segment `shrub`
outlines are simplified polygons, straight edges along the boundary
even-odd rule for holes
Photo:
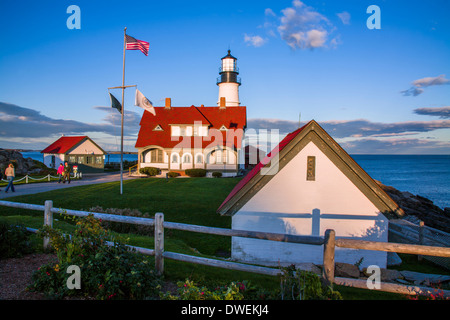
[[[169,178],[175,178],[181,175],[180,174],[179,172],[169,171],[167,174]]]
[[[200,287],[192,281],[186,278],[185,282],[178,282],[177,284],[178,286],[177,295],[173,295],[169,293],[163,294],[161,296],[162,299],[171,300],[240,300],[244,299],[243,290],[245,290],[245,284],[237,282],[232,282],[228,285],[217,287],[213,289],[203,286]]]
[[[102,221],[102,226],[106,229],[120,233],[131,233],[149,236],[154,236],[154,227],[152,226],[140,225],[124,223],[108,221]],[[87,211],[91,212],[111,214],[123,216],[128,216],[146,218],[153,218],[147,213],[143,213],[136,209],[124,208],[126,209],[110,208],[105,209],[100,206],[95,206],[97,207],[92,207]]]
[[[145,174],[149,176],[155,176],[159,174],[160,174],[160,169],[155,167],[145,167],[140,169],[140,173]]]
[[[109,234],[106,230],[101,227],[101,221],[90,215],[79,220],[76,224],[76,229],[72,235],[64,235],[59,231],[46,226],[39,231],[40,236],[50,237],[50,242],[57,254],[58,259],[57,264],[46,264],[33,274],[32,278],[33,284],[28,288],[32,291],[42,292],[54,298],[63,298],[67,296],[78,296],[82,295],[99,299],[144,299],[158,297],[161,280],[155,273],[152,264],[149,264],[147,258],[132,251]],[[71,274],[66,272],[67,268],[72,265],[79,266],[81,273],[81,288],[73,290],[68,289],[67,283]],[[108,246],[107,241],[112,241]]]
[[[213,177],[218,178],[222,177],[222,173],[220,172],[213,172],[212,175]]]
[[[280,290],[281,300],[341,300],[342,298],[339,292],[335,291],[329,286],[324,286],[321,281],[319,276],[312,272],[296,269],[294,265],[285,268],[281,268],[282,273],[281,278],[281,288]]]
[[[30,234],[23,225],[12,225],[5,221],[0,219],[0,258],[7,258],[20,257],[24,255],[32,252],[33,250],[30,240]]]
[[[206,170],[204,169],[186,169],[185,172],[189,177],[205,177],[206,175]]]

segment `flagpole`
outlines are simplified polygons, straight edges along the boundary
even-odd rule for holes
[[[120,193],[122,196],[123,192],[123,146],[124,124],[124,101],[125,79],[125,64],[126,42],[126,32],[127,28],[125,26],[124,31],[124,36],[123,57],[123,67],[122,88],[122,102],[121,123],[121,151],[120,172]]]

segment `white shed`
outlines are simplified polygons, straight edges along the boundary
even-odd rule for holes
[[[403,211],[358,164],[313,120],[301,128],[287,135],[271,153],[239,182],[219,208],[218,213],[232,216],[232,229],[298,235],[323,236],[326,229],[335,229],[336,238],[355,239],[388,242],[388,219],[403,215]],[[323,264],[323,246],[317,246],[236,237],[232,238],[232,259],[243,262],[274,266],[308,262],[318,264]],[[386,266],[387,252],[336,248],[335,257],[336,262],[356,263],[360,262],[362,267],[370,265],[377,265],[382,268]]]

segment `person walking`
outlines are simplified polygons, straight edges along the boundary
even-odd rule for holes
[[[6,194],[11,187],[12,192],[15,192],[15,190],[13,182],[15,176],[15,172],[14,167],[12,163],[11,162],[5,171],[5,174],[7,178],[8,182],[8,184],[5,190],[5,192]]]
[[[65,183],[66,179],[70,185],[70,178],[71,168],[67,161],[66,160],[64,167],[64,176],[63,183]]]
[[[63,177],[64,171],[64,166],[61,162],[57,171],[58,177],[59,175],[59,179],[58,183],[60,183]]]

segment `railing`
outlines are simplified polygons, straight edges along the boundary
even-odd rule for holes
[[[5,201],[0,201],[0,205],[31,210],[44,211],[44,225],[53,226],[53,213],[83,217],[91,215],[100,220],[154,226],[155,248],[153,249],[131,246],[127,246],[143,254],[155,257],[155,267],[158,274],[164,274],[164,259],[169,259],[210,266],[255,273],[274,276],[280,275],[282,271],[277,269],[221,260],[164,251],[164,229],[171,229],[217,235],[242,237],[314,245],[323,245],[323,271],[322,276],[325,283],[368,289],[367,280],[338,277],[334,277],[335,263],[335,247],[392,252],[433,256],[450,257],[450,248],[430,246],[379,242],[348,239],[335,239],[335,230],[326,230],[324,237],[293,235],[229,229],[202,226],[170,222],[165,222],[163,213],[156,213],[154,219],[127,216],[54,208],[52,201],[46,200],[44,206],[40,205],[20,203]],[[411,295],[430,295],[437,291],[433,288],[418,286],[411,286],[392,283],[385,283],[381,282],[378,291],[390,292]],[[445,298],[450,298],[450,290],[440,290]],[[44,247],[49,248],[49,238],[44,238]],[[37,230],[28,228],[29,231],[36,232]]]
[[[15,179],[14,182],[15,183],[25,180],[25,183],[28,184],[29,182],[29,180],[39,181],[40,180],[44,180],[51,181],[52,177],[54,179],[59,179],[59,177],[57,176],[53,176],[49,174],[41,178],[37,178],[27,175],[19,179]],[[79,172],[76,174],[72,174],[73,176],[73,178],[81,178],[83,173]],[[0,181],[7,182],[8,182],[8,180],[2,179],[0,179]]]

